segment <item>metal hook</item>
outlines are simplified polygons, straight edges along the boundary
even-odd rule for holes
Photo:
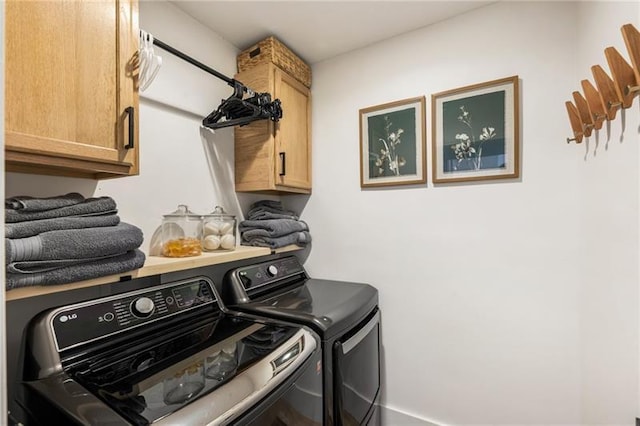
[[[608,109],[618,108],[623,104],[620,102],[614,102],[608,101],[610,102],[607,102]]]
[[[640,91],[640,85],[633,86],[629,85],[628,84],[625,88],[624,92],[625,96],[627,96],[632,93],[634,93]]]

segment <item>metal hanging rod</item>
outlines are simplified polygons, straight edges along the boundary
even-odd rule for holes
[[[202,63],[180,51],[169,45],[154,37],[153,40],[153,44],[166,51],[195,66],[208,73],[213,75],[218,78],[226,82],[229,86],[235,87],[236,82],[237,81],[224,75],[212,68]],[[251,95],[253,91],[245,86],[243,86],[244,91]]]
[[[203,126],[213,129],[234,126],[242,126],[258,120],[268,119],[275,122],[282,118],[282,107],[279,99],[272,100],[270,93],[256,93],[239,81],[226,76],[154,37],[149,38],[149,34],[141,30],[140,35],[153,40],[153,44],[198,68],[224,81],[234,89],[233,94],[226,99],[223,99],[221,105],[201,121]],[[244,98],[244,93],[248,94],[249,98]]]

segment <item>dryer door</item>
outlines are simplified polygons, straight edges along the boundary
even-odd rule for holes
[[[380,387],[380,313],[377,309],[357,327],[335,342],[333,354],[334,360],[334,416],[338,425],[356,425],[369,424],[375,411]]]

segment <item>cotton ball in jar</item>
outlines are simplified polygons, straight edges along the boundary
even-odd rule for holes
[[[221,242],[220,238],[216,235],[209,235],[205,237],[203,241],[203,245],[205,250],[215,250],[219,248],[221,244]]]
[[[222,236],[220,246],[221,244],[221,248],[226,249],[233,249],[235,246],[235,236],[230,234],[225,234],[227,235]]]
[[[219,231],[220,235],[231,234],[233,233],[234,229],[233,223],[225,222],[220,224]]]
[[[218,223],[214,222],[209,222],[204,225],[204,234],[205,236],[210,235],[220,235],[220,228]]]

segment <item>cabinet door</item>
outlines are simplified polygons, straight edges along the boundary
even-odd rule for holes
[[[281,99],[283,110],[283,117],[276,125],[276,184],[294,188],[311,189],[311,148],[310,125],[311,121],[310,112],[310,90],[295,79],[276,67],[275,72],[275,98]]]
[[[94,177],[109,175],[125,175],[137,173],[138,155],[135,125],[131,133],[129,123],[137,123],[137,92],[135,82],[133,58],[137,49],[137,2],[133,0],[97,1],[60,0],[50,1],[31,1],[11,0],[6,3],[5,138],[7,170],[50,173],[87,175]]]

